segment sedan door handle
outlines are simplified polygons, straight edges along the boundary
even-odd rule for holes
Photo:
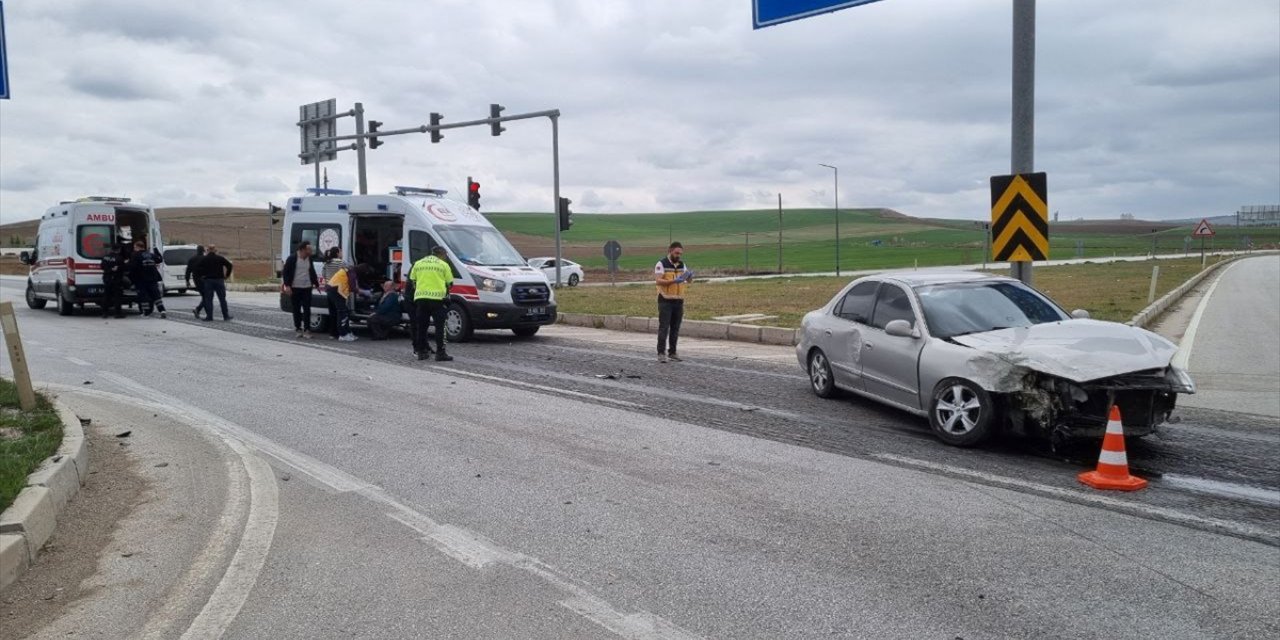
[[[874,348],[874,344],[869,342],[865,343],[865,348],[868,350],[873,350]]]

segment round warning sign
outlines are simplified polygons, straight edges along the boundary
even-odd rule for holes
[[[326,253],[329,249],[334,248],[339,246],[339,234],[337,230],[332,228],[322,229],[319,235],[318,242],[319,249],[322,254]]]

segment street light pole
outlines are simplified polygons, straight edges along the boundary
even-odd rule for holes
[[[819,166],[829,168],[833,170],[834,178],[835,230],[835,251],[836,275],[838,278],[841,274],[840,249],[839,244],[840,240],[839,221],[840,212],[838,196],[838,167],[831,165],[819,163]]]

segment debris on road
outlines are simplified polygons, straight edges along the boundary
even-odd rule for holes
[[[155,465],[153,466],[156,468],[164,468],[170,465],[169,464],[168,462],[163,462]]]
[[[130,431],[132,430],[128,430],[117,434],[116,435],[115,437],[120,438],[125,438],[130,436],[132,432]]]

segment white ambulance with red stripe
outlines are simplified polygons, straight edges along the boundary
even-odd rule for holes
[[[446,323],[447,339],[453,342],[467,341],[477,329],[509,329],[522,338],[534,335],[540,327],[557,321],[555,296],[544,275],[529,266],[523,257],[488,219],[465,203],[447,198],[444,190],[415,187],[398,187],[388,195],[352,195],[348,190],[308,189],[310,195],[291,198],[286,206],[280,260],[288,258],[302,240],[312,243],[312,266],[321,285],[313,294],[311,331],[326,331],[330,322],[323,271],[323,257],[330,247],[340,247],[346,265],[369,265],[374,275],[359,287],[376,293],[387,279],[401,283],[415,261],[429,255],[435,246],[445,246],[454,274]],[[373,301],[360,295],[352,305],[352,322],[363,322],[373,313]],[[292,311],[289,297],[281,292],[281,310]]]
[[[25,300],[32,309],[41,309],[52,301],[61,315],[69,315],[86,304],[99,304],[104,299],[100,260],[112,246],[130,245],[138,239],[145,239],[149,250],[163,246],[158,222],[151,207],[133,202],[129,198],[110,196],[88,196],[72,201],[65,201],[46,210],[40,221],[34,253],[23,252],[21,258],[30,268]],[[132,304],[134,292],[127,288],[121,296],[124,304]]]

